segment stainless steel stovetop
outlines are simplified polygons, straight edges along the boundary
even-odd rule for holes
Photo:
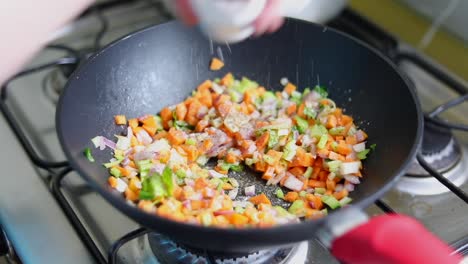
[[[0,187],[0,224],[18,255],[20,260],[27,263],[102,263],[106,260],[108,251],[116,241],[130,232],[139,228],[137,224],[115,209],[88,186],[75,171],[65,172],[60,187],[51,183],[51,178],[57,170],[45,165],[41,168],[32,162],[15,136],[3,115],[0,119],[0,135],[3,139],[5,150],[0,152],[0,165],[3,169]],[[384,213],[381,208],[387,205],[397,212],[410,215],[418,219],[433,232],[448,243],[465,246],[468,239],[468,205],[432,177],[404,177],[394,188],[381,199],[383,203],[369,207],[367,211],[370,216]],[[24,76],[10,83],[5,103],[41,160],[46,161],[61,161],[65,159],[59,144],[55,129],[55,106],[60,90],[66,80],[62,68],[52,67],[43,71]],[[126,3],[106,8],[101,12],[108,24],[101,43],[107,43],[138,29],[163,22],[169,19],[157,1],[130,1]],[[156,253],[152,251],[147,235],[140,236],[123,245],[117,253],[117,263],[173,263],[177,259],[183,263],[210,263],[204,258],[180,248],[169,240],[156,234],[150,234],[152,241],[159,241]],[[398,63],[401,70],[406,73],[415,85],[423,110],[428,111],[460,95],[444,84],[410,60],[402,59]],[[313,240],[282,251],[263,252],[235,260],[241,263],[252,263],[261,259],[265,263],[338,263],[317,241]],[[65,45],[78,50],[90,50],[101,27],[101,19],[92,11],[59,33],[55,44]],[[468,132],[454,132],[461,154],[460,160],[443,175],[468,193]],[[43,49],[27,68],[71,55],[60,49]],[[468,124],[468,104],[465,103],[443,114],[444,118],[452,122]],[[81,237],[70,219],[70,211],[74,213],[90,237]],[[347,10],[332,26],[346,27],[355,15]],[[85,246],[83,239],[90,239],[96,246],[94,251]],[[399,48],[415,55],[415,50],[400,43]],[[62,198],[66,199],[70,207],[63,210],[66,205],[58,203]],[[228,259],[218,263],[234,263],[234,259]]]

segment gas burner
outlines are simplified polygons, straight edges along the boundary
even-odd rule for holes
[[[422,148],[422,154],[427,163],[429,163],[431,167],[438,171],[439,173],[443,173],[447,172],[456,166],[460,162],[462,154],[461,153],[461,149],[450,130],[433,124],[427,121],[424,126],[424,130]],[[431,177],[427,171],[422,168],[415,159],[410,166],[409,170],[407,172],[407,176],[418,177]]]
[[[270,249],[248,254],[234,254],[212,253],[178,244],[162,235],[157,233],[150,233],[148,236],[148,241],[153,252],[160,263],[164,264],[168,263],[193,264],[248,264],[260,264],[267,263],[269,264],[292,263],[296,264],[305,263],[308,247],[307,243],[305,242],[299,244],[291,247]]]

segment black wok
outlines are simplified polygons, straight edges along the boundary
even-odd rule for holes
[[[148,113],[157,113],[165,106],[172,105],[186,98],[197,85],[204,80],[219,77],[230,71],[237,77],[245,76],[257,81],[270,89],[280,89],[279,79],[286,77],[301,89],[314,86],[318,83],[327,87],[331,98],[357,120],[357,124],[370,134],[369,142],[377,144],[376,150],[364,163],[365,180],[350,194],[356,207],[365,208],[385,193],[402,174],[415,153],[421,141],[422,115],[413,90],[390,62],[368,46],[342,33],[313,24],[290,19],[278,33],[229,46],[220,46],[226,65],[220,72],[208,71],[210,58],[217,55],[218,46],[210,47],[210,41],[195,29],[189,29],[176,22],[172,22],[149,28],[133,34],[111,44],[83,63],[70,79],[61,97],[57,111],[57,129],[63,149],[72,166],[108,201],[128,216],[142,225],[193,247],[229,252],[248,252],[271,246],[291,243],[310,239],[326,219],[305,221],[300,223],[262,229],[228,229],[210,228],[179,223],[146,213],[128,204],[120,194],[113,191],[107,184],[108,172],[101,164],[108,161],[111,156],[110,151],[94,151],[96,163],[90,163],[83,155],[83,149],[92,146],[90,139],[99,134],[110,138],[123,132],[123,128],[113,125],[113,115],[120,114],[135,117]],[[341,214],[339,210],[332,214]]]

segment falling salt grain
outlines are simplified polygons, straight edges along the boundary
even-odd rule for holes
[[[289,82],[287,78],[285,77],[281,78],[280,81],[281,85],[286,86]]]

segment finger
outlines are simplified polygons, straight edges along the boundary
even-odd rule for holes
[[[268,33],[272,33],[276,31],[282,26],[284,22],[284,18],[282,17],[276,17],[271,23],[267,30]]]
[[[268,0],[266,5],[263,11],[254,23],[255,31],[255,35],[257,36],[262,34],[266,32],[269,28],[271,24],[275,19],[279,17],[279,14],[278,9],[280,4],[280,0]]]

